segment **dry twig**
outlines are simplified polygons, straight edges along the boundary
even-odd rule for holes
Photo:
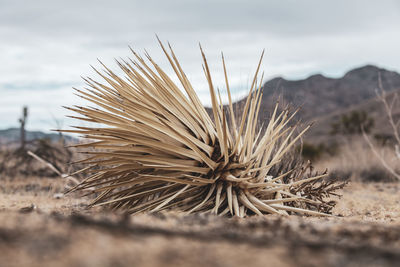
[[[28,150],[27,153],[29,155],[40,162],[45,166],[50,169],[62,178],[65,179],[66,179],[65,189],[68,190],[76,186],[80,183],[79,180],[71,175],[62,173],[53,165],[37,155],[31,151]],[[70,182],[72,185],[71,187],[69,184]],[[92,189],[88,190],[91,191],[92,191]]]
[[[398,95],[399,94],[395,93],[392,100],[389,105],[387,100],[387,96],[382,84],[381,76],[379,73],[378,84],[378,88],[375,92],[379,101],[381,101],[384,107],[387,117],[388,121],[391,126],[393,134],[395,138],[397,144],[395,146],[395,154],[398,160],[400,160],[400,151],[399,153],[400,138],[398,129],[400,121],[395,122],[393,116],[393,107],[397,104],[398,100]],[[400,181],[400,175],[387,163],[382,154],[379,153],[377,149],[363,129],[363,136],[369,146],[374,154],[380,160],[382,164],[396,179]]]

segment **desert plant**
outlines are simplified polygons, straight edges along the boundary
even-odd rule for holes
[[[303,142],[301,145],[297,146],[297,149],[301,154],[304,158],[314,162],[325,156],[329,155],[330,156],[335,155],[337,152],[337,143],[333,142],[330,144],[323,143],[315,144],[307,142]]]
[[[67,163],[71,161],[73,155],[71,151],[60,144],[55,143],[48,139],[37,139],[33,140],[27,141],[24,149],[20,148],[12,149],[5,151],[1,162],[0,163],[0,174],[5,174],[6,176],[13,177],[19,175],[23,175],[30,176],[35,175],[43,177],[55,177],[54,172],[49,170],[48,168],[43,168],[43,164],[39,164],[26,152],[30,151],[52,164],[57,169],[62,172],[67,172]]]
[[[322,189],[331,186],[324,183],[318,183],[326,174],[308,176],[303,169],[288,168],[291,162],[286,162],[286,156],[310,125],[296,135],[296,128],[287,126],[294,114],[290,114],[288,108],[279,113],[277,104],[266,126],[258,128],[257,119],[262,97],[262,81],[257,79],[262,57],[258,65],[240,120],[237,120],[233,108],[226,68],[223,54],[222,60],[229,103],[227,109],[223,107],[219,90],[215,89],[205,55],[200,47],[205,75],[207,80],[212,102],[212,119],[206,111],[178,61],[170,45],[169,50],[160,42],[161,47],[182,86],[183,91],[153,60],[146,51],[146,60],[132,50],[135,59],[116,61],[126,76],[124,80],[100,62],[105,69],[105,74],[95,70],[108,84],[103,84],[88,78],[84,78],[89,87],[84,90],[75,89],[79,96],[97,105],[99,107],[67,107],[82,116],[72,118],[106,125],[102,127],[76,127],[65,132],[79,133],[92,142],[76,146],[85,149],[89,157],[79,162],[89,164],[84,170],[91,174],[73,190],[95,188],[97,196],[90,205],[105,205],[112,209],[122,209],[129,213],[150,212],[174,209],[188,213],[203,212],[244,217],[248,214],[286,214],[294,212],[311,215],[326,215],[324,197],[331,195],[331,191]]]
[[[339,134],[348,135],[353,135],[357,134],[358,135],[362,134],[363,130],[368,133],[369,133],[374,125],[374,119],[368,116],[367,112],[360,110],[354,110],[349,113],[341,116],[339,121],[332,124],[331,127],[331,135]]]

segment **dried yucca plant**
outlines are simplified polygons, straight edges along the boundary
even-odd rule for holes
[[[204,63],[203,67],[208,84],[212,103],[212,119],[208,114],[182,69],[170,45],[168,50],[159,42],[186,95],[146,52],[146,60],[132,50],[135,60],[116,61],[126,76],[122,78],[103,65],[105,74],[96,71],[107,83],[103,84],[89,78],[84,79],[90,87],[83,91],[76,89],[81,97],[95,104],[99,108],[81,107],[68,108],[84,116],[73,118],[106,125],[102,128],[80,127],[65,132],[79,133],[94,142],[77,145],[85,150],[91,157],[79,162],[90,165],[84,170],[91,174],[74,189],[79,190],[91,188],[97,193],[91,205],[105,205],[112,209],[122,209],[129,213],[150,212],[173,209],[188,213],[203,212],[243,217],[249,214],[286,214],[294,212],[311,215],[326,215],[320,207],[326,205],[322,198],[313,198],[301,189],[307,184],[308,192],[325,175],[307,176],[302,172],[291,169],[273,176],[269,172],[280,164],[285,166],[284,157],[309,126],[296,135],[296,128],[287,126],[293,116],[286,110],[279,112],[277,104],[265,127],[257,127],[258,115],[262,97],[261,82],[257,81],[262,55],[240,118],[236,119],[231,97],[224,58],[222,60],[229,105],[224,108],[219,91],[215,89],[204,53],[200,47]],[[325,189],[326,196],[331,194]],[[292,175],[290,179],[283,180]]]

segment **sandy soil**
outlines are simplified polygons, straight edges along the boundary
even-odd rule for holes
[[[335,218],[319,218],[292,216],[285,218],[274,216],[227,219],[213,216],[197,215],[184,216],[179,214],[167,213],[129,217],[119,214],[113,214],[94,209],[88,210],[84,204],[87,199],[72,195],[56,199],[54,195],[63,191],[62,180],[37,178],[9,180],[2,178],[0,182],[0,266],[399,266],[400,260],[400,183],[374,183],[368,184],[352,183],[343,190],[343,196],[334,211]]]

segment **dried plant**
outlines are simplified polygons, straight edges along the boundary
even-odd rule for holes
[[[223,54],[222,61],[229,104],[224,109],[219,92],[214,86],[208,64],[202,49],[203,67],[210,91],[212,106],[212,119],[208,114],[182,69],[170,45],[168,49],[160,42],[161,47],[181,84],[183,91],[145,52],[146,60],[132,50],[135,59],[116,61],[126,76],[124,80],[100,62],[105,69],[105,74],[95,70],[107,83],[103,84],[89,78],[85,79],[89,87],[84,90],[77,90],[79,96],[95,104],[99,107],[77,107],[69,108],[83,116],[72,118],[106,125],[102,128],[82,127],[66,131],[80,134],[93,142],[77,145],[85,150],[91,156],[79,162],[90,165],[83,170],[91,174],[74,189],[81,190],[95,187],[96,197],[90,205],[104,205],[112,209],[121,209],[129,213],[150,212],[173,209],[188,213],[202,212],[243,217],[249,214],[284,214],[297,213],[317,216],[326,215],[325,210],[314,208],[322,199],[309,198],[317,184],[326,174],[308,177],[302,172],[297,172],[293,169],[278,172],[278,165],[290,166],[285,157],[309,126],[296,135],[296,127],[287,126],[295,113],[291,114],[288,109],[278,112],[278,103],[265,127],[257,127],[259,109],[262,102],[262,82],[257,79],[262,57],[259,63],[244,107],[241,113],[241,119],[237,120],[233,107]]]
[[[393,134],[396,142],[394,149],[397,161],[400,160],[400,148],[399,150],[400,142],[400,137],[399,130],[400,120],[395,121],[393,117],[393,110],[395,106],[399,104],[398,102],[399,100],[397,92],[392,95],[390,103],[388,103],[387,94],[383,87],[380,72],[378,78],[378,88],[375,92],[377,96],[377,98],[382,104],[386,113],[388,121],[392,129]],[[385,160],[385,156],[381,153],[379,153],[377,149],[368,136],[365,130],[363,130],[363,136],[365,140],[375,155],[380,161],[383,167],[388,171],[400,182],[400,174]]]

